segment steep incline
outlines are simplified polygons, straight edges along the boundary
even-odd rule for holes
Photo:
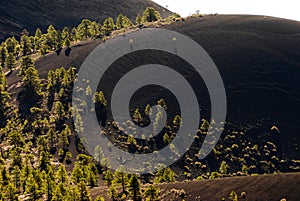
[[[108,17],[116,18],[120,13],[127,16],[134,21],[137,14],[142,13],[146,7],[151,6],[155,8],[164,16],[170,15],[171,13],[150,0],[90,0],[86,1],[74,0],[54,0],[50,1],[44,0],[13,0],[15,1],[7,0],[1,0],[0,5],[0,40],[9,35],[18,35],[25,27],[32,35],[38,26],[44,30],[51,24],[60,29],[66,26],[74,27],[84,18],[100,21]]]

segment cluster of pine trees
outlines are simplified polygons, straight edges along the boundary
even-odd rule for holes
[[[134,24],[129,18],[121,14],[120,14],[115,21],[110,17],[106,19],[102,24],[98,22],[85,19],[76,27],[72,28],[66,27],[61,30],[57,30],[54,26],[51,25],[47,28],[46,33],[43,33],[40,28],[37,29],[34,35],[29,35],[28,30],[23,30],[21,34],[20,40],[18,40],[14,37],[7,38],[0,46],[0,57],[2,69],[6,67],[12,71],[18,64],[17,60],[25,56],[35,53],[40,53],[42,56],[52,51],[65,47],[70,48],[72,43],[90,38],[94,38],[98,37],[102,35],[109,35],[112,31],[121,29],[133,26]],[[158,11],[151,7],[149,7],[144,11],[143,15],[138,15],[136,18],[136,24],[140,25],[145,22],[151,22],[156,21],[161,18],[161,17]]]
[[[19,40],[14,37],[7,38],[0,46],[0,138],[1,145],[0,152],[0,200],[18,200],[22,198],[33,200],[91,200],[88,188],[96,187],[101,173],[109,188],[108,196],[115,200],[123,197],[131,197],[135,200],[140,200],[143,195],[148,200],[159,200],[159,189],[152,185],[147,188],[142,192],[140,184],[141,180],[135,175],[126,174],[121,171],[113,172],[103,167],[89,156],[88,156],[82,143],[74,134],[74,128],[72,118],[71,94],[76,76],[75,68],[71,67],[67,69],[62,67],[56,70],[49,70],[47,80],[41,80],[32,55],[36,53],[44,55],[52,51],[58,50],[64,47],[70,48],[72,43],[109,34],[114,30],[130,27],[135,24],[128,18],[120,14],[115,22],[112,18],[107,18],[102,24],[85,19],[76,27],[71,29],[67,27],[57,31],[51,24],[44,34],[39,27],[33,36],[24,29]],[[22,86],[17,99],[12,98],[6,78],[13,70],[18,70],[18,75],[22,81]],[[137,16],[137,26],[147,21],[151,22],[160,19],[159,13],[154,8],[147,8],[143,14]],[[102,107],[106,107],[106,101],[103,92],[98,92],[93,96],[95,103],[99,103]],[[71,154],[70,147],[72,143],[76,145],[76,153]],[[105,200],[100,195],[96,200]],[[161,173],[156,177],[167,177]],[[166,179],[155,179],[160,182]],[[87,95],[90,90],[86,89]]]

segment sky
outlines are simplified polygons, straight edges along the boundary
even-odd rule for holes
[[[155,2],[165,7],[167,6],[168,9],[179,14],[184,17],[194,13],[199,10],[201,14],[210,14],[214,13],[223,14],[248,14],[268,16],[278,17],[300,21],[300,4],[299,0],[236,0],[152,0]]]

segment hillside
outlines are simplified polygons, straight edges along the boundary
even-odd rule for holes
[[[32,37],[24,36],[22,48],[18,49],[12,39],[2,44],[1,48],[5,61],[0,76],[0,115],[1,119],[0,140],[0,199],[14,200],[18,197],[22,200],[52,200],[91,200],[89,192],[93,198],[99,195],[116,200],[128,200],[140,194],[143,198],[152,193],[157,194],[157,186],[162,190],[155,200],[228,200],[230,192],[235,191],[239,200],[279,200],[283,198],[296,201],[300,198],[295,189],[300,183],[299,173],[286,173],[300,171],[299,133],[300,91],[299,87],[300,65],[300,22],[261,16],[195,15],[185,19],[173,16],[167,19],[121,28],[113,27],[93,32],[93,22],[87,21],[80,24],[74,35],[67,31],[63,34],[52,28],[41,36]],[[151,174],[138,175],[126,174],[120,166],[116,172],[103,165],[117,160],[124,164],[129,160],[120,156],[113,151],[105,152],[98,145],[94,150],[96,162],[85,148],[84,144],[89,142],[79,138],[74,128],[74,123],[90,135],[96,128],[82,128],[85,123],[81,118],[73,119],[74,111],[81,115],[96,111],[99,123],[104,127],[100,136],[109,138],[108,151],[113,145],[130,153],[141,154],[157,151],[170,144],[178,129],[174,116],[179,110],[176,97],[165,88],[154,86],[146,87],[136,92],[130,102],[130,109],[135,113],[131,123],[124,124],[132,134],[137,131],[130,125],[149,122],[145,104],[155,104],[166,102],[167,110],[167,122],[162,132],[149,139],[137,139],[123,133],[116,122],[111,122],[110,99],[117,80],[124,74],[137,66],[153,63],[169,66],[178,71],[188,80],[198,98],[202,119],[199,128],[193,136],[194,142],[183,156],[171,166]],[[226,88],[228,110],[224,130],[216,124],[206,121],[210,116],[210,100],[206,87],[190,65],[176,55],[151,49],[136,51],[126,55],[112,64],[99,84],[97,93],[93,94],[90,87],[78,87],[74,90],[86,95],[87,99],[79,99],[78,107],[72,107],[71,100],[77,71],[87,57],[99,44],[106,45],[120,38],[130,38],[132,31],[139,31],[143,38],[149,36],[143,30],[154,27],[172,30],[185,34],[200,44],[210,55],[218,67]],[[223,134],[212,152],[204,159],[199,158],[199,150],[210,126],[215,130],[222,129]],[[177,153],[176,147],[170,147],[170,154]],[[144,167],[153,165],[150,160]],[[124,90],[130,89],[126,84]],[[148,78],[155,75],[147,74]]]
[[[226,178],[222,179],[208,180],[202,181],[182,182],[173,184],[169,184],[161,185],[162,189],[164,189],[162,194],[167,192],[171,192],[172,189],[176,189],[179,190],[184,189],[186,193],[185,201],[189,201],[218,201],[223,199],[230,200],[229,195],[232,191],[236,192],[238,196],[238,200],[257,201],[279,201],[284,198],[288,201],[296,201],[300,199],[300,194],[298,190],[297,190],[300,183],[300,173],[294,173],[292,174],[264,175],[243,177]],[[175,193],[168,193],[165,198],[165,200],[177,200],[172,198]],[[246,195],[245,198],[242,198],[241,193],[245,191]]]
[[[57,29],[61,29],[66,26],[69,27],[73,27],[80,23],[81,20],[86,18],[102,22],[105,18],[110,17],[116,18],[121,13],[127,16],[134,22],[137,14],[141,14],[145,9],[145,8],[150,6],[154,7],[165,17],[171,14],[171,13],[150,0],[91,0],[87,1],[71,0],[66,1],[58,0],[49,1],[45,0],[34,0],[30,1],[18,0],[15,1],[5,0],[0,1],[0,40],[1,40],[8,36],[18,35],[23,29],[27,29],[32,35],[39,26],[44,32],[50,24],[54,25]]]
[[[288,173],[286,174],[268,175],[264,175],[240,177],[217,179],[213,180],[193,181],[179,182],[167,184],[160,184],[156,185],[161,189],[160,193],[162,201],[167,201],[171,200],[175,201],[179,201],[183,199],[187,201],[219,201],[225,198],[224,201],[229,201],[229,194],[234,190],[238,196],[238,200],[249,201],[279,201],[284,198],[288,201],[298,201],[300,198],[300,194],[297,189],[300,184],[300,173]],[[101,191],[104,195],[108,188],[96,188],[91,190],[91,197],[96,197]],[[185,192],[183,197],[178,196],[180,191]],[[246,196],[242,199],[241,193],[246,192]],[[110,200],[107,196],[105,200]]]
[[[202,18],[191,18],[186,21],[173,23],[173,24],[160,27],[180,32],[187,35],[199,43],[210,55],[218,67],[224,82],[227,94],[228,108],[227,121],[244,129],[251,130],[254,141],[260,141],[260,133],[270,133],[270,128],[275,125],[280,129],[280,136],[275,138],[276,142],[285,155],[289,158],[300,159],[299,140],[299,134],[300,126],[298,116],[300,109],[300,95],[299,82],[300,70],[299,66],[300,62],[300,22],[269,17],[267,18],[260,16],[228,16],[220,15],[218,16],[206,16]],[[73,46],[70,55],[66,56],[63,49],[59,55],[52,53],[39,59],[36,64],[42,78],[46,78],[49,69],[54,69],[62,66],[67,67],[71,66],[80,67],[86,56],[101,42],[98,40],[94,41],[89,41]],[[123,62],[130,64],[134,61],[144,63],[156,61],[153,55],[140,60],[129,58]],[[7,78],[10,84],[15,84],[20,79],[16,77],[17,71]],[[208,100],[203,100],[201,106],[205,115],[207,112],[205,106]],[[143,101],[146,102],[152,97],[145,97]],[[112,73],[118,76],[119,71],[113,71]],[[200,84],[198,93],[202,92]],[[172,64],[180,67],[180,63]],[[112,90],[105,86],[105,90]]]

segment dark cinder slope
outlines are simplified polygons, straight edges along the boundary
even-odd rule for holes
[[[170,12],[161,7],[150,0],[90,0],[86,1],[74,0],[14,0],[15,1],[7,0],[0,0],[0,40],[9,35],[18,35],[25,27],[32,35],[37,27],[44,29],[51,24],[60,29],[66,26],[76,26],[82,19],[87,18],[93,20],[101,21],[108,17],[116,18],[119,13],[127,16],[134,21],[137,14],[142,13],[145,8],[152,5],[155,8],[164,16],[170,15]]]
[[[160,186],[163,190],[161,194],[166,194],[164,201],[165,200],[181,200],[179,199],[173,199],[173,193],[165,193],[170,192],[172,188],[179,190],[184,189],[186,192],[186,198],[183,200],[190,201],[200,200],[203,201],[218,201],[223,199],[230,200],[229,195],[232,191],[236,192],[238,196],[238,200],[253,201],[279,201],[284,198],[289,201],[300,201],[300,193],[298,189],[300,182],[300,173],[293,173],[291,174],[265,175],[229,178],[209,180],[200,181],[184,182],[177,183],[171,184],[165,184]],[[242,199],[241,193],[246,192],[246,197]]]
[[[300,126],[300,49],[300,22],[292,21],[270,17],[266,18],[261,16],[220,16],[206,16],[202,18],[195,18],[161,27],[185,34],[200,44],[210,55],[216,64],[223,79],[227,94],[228,108],[227,121],[252,129],[251,133],[256,142],[263,141],[261,133],[269,133],[274,135],[278,146],[289,159],[300,159],[300,152],[299,148],[300,140],[299,136]],[[79,67],[86,57],[100,41],[90,41],[72,48],[71,54],[67,57],[62,50],[59,56],[53,53],[40,59],[36,63],[42,77],[45,78],[49,69],[73,65]],[[163,59],[160,55],[161,61],[157,61],[157,55],[150,55],[144,54],[125,58],[123,68],[136,64],[160,62],[167,65],[169,61],[174,68],[178,67],[183,71],[190,72],[189,67],[172,58]],[[200,106],[203,111],[207,110],[204,103],[210,103],[200,92],[197,97],[201,97]],[[112,77],[119,77],[121,70],[112,66],[111,69]],[[14,73],[7,78],[10,84],[18,82]],[[280,134],[275,134],[269,130],[275,124],[280,130]],[[144,104],[151,100],[151,96],[146,94],[140,101]],[[196,85],[199,92],[207,90],[202,86]],[[105,85],[103,89],[107,95],[110,85]],[[194,77],[186,77],[193,82]]]
[[[265,127],[266,130],[261,129],[258,133],[252,133],[258,135],[262,132],[268,132],[273,125],[279,127],[281,132],[278,140],[284,153],[290,157],[300,159],[300,151],[299,147],[300,141],[300,87],[300,22],[278,18],[258,16],[228,16],[221,15],[208,18],[193,19],[183,22],[173,24],[167,28],[187,35],[199,43],[209,54],[216,64],[223,79],[227,95],[228,107],[227,120],[251,127]]]

